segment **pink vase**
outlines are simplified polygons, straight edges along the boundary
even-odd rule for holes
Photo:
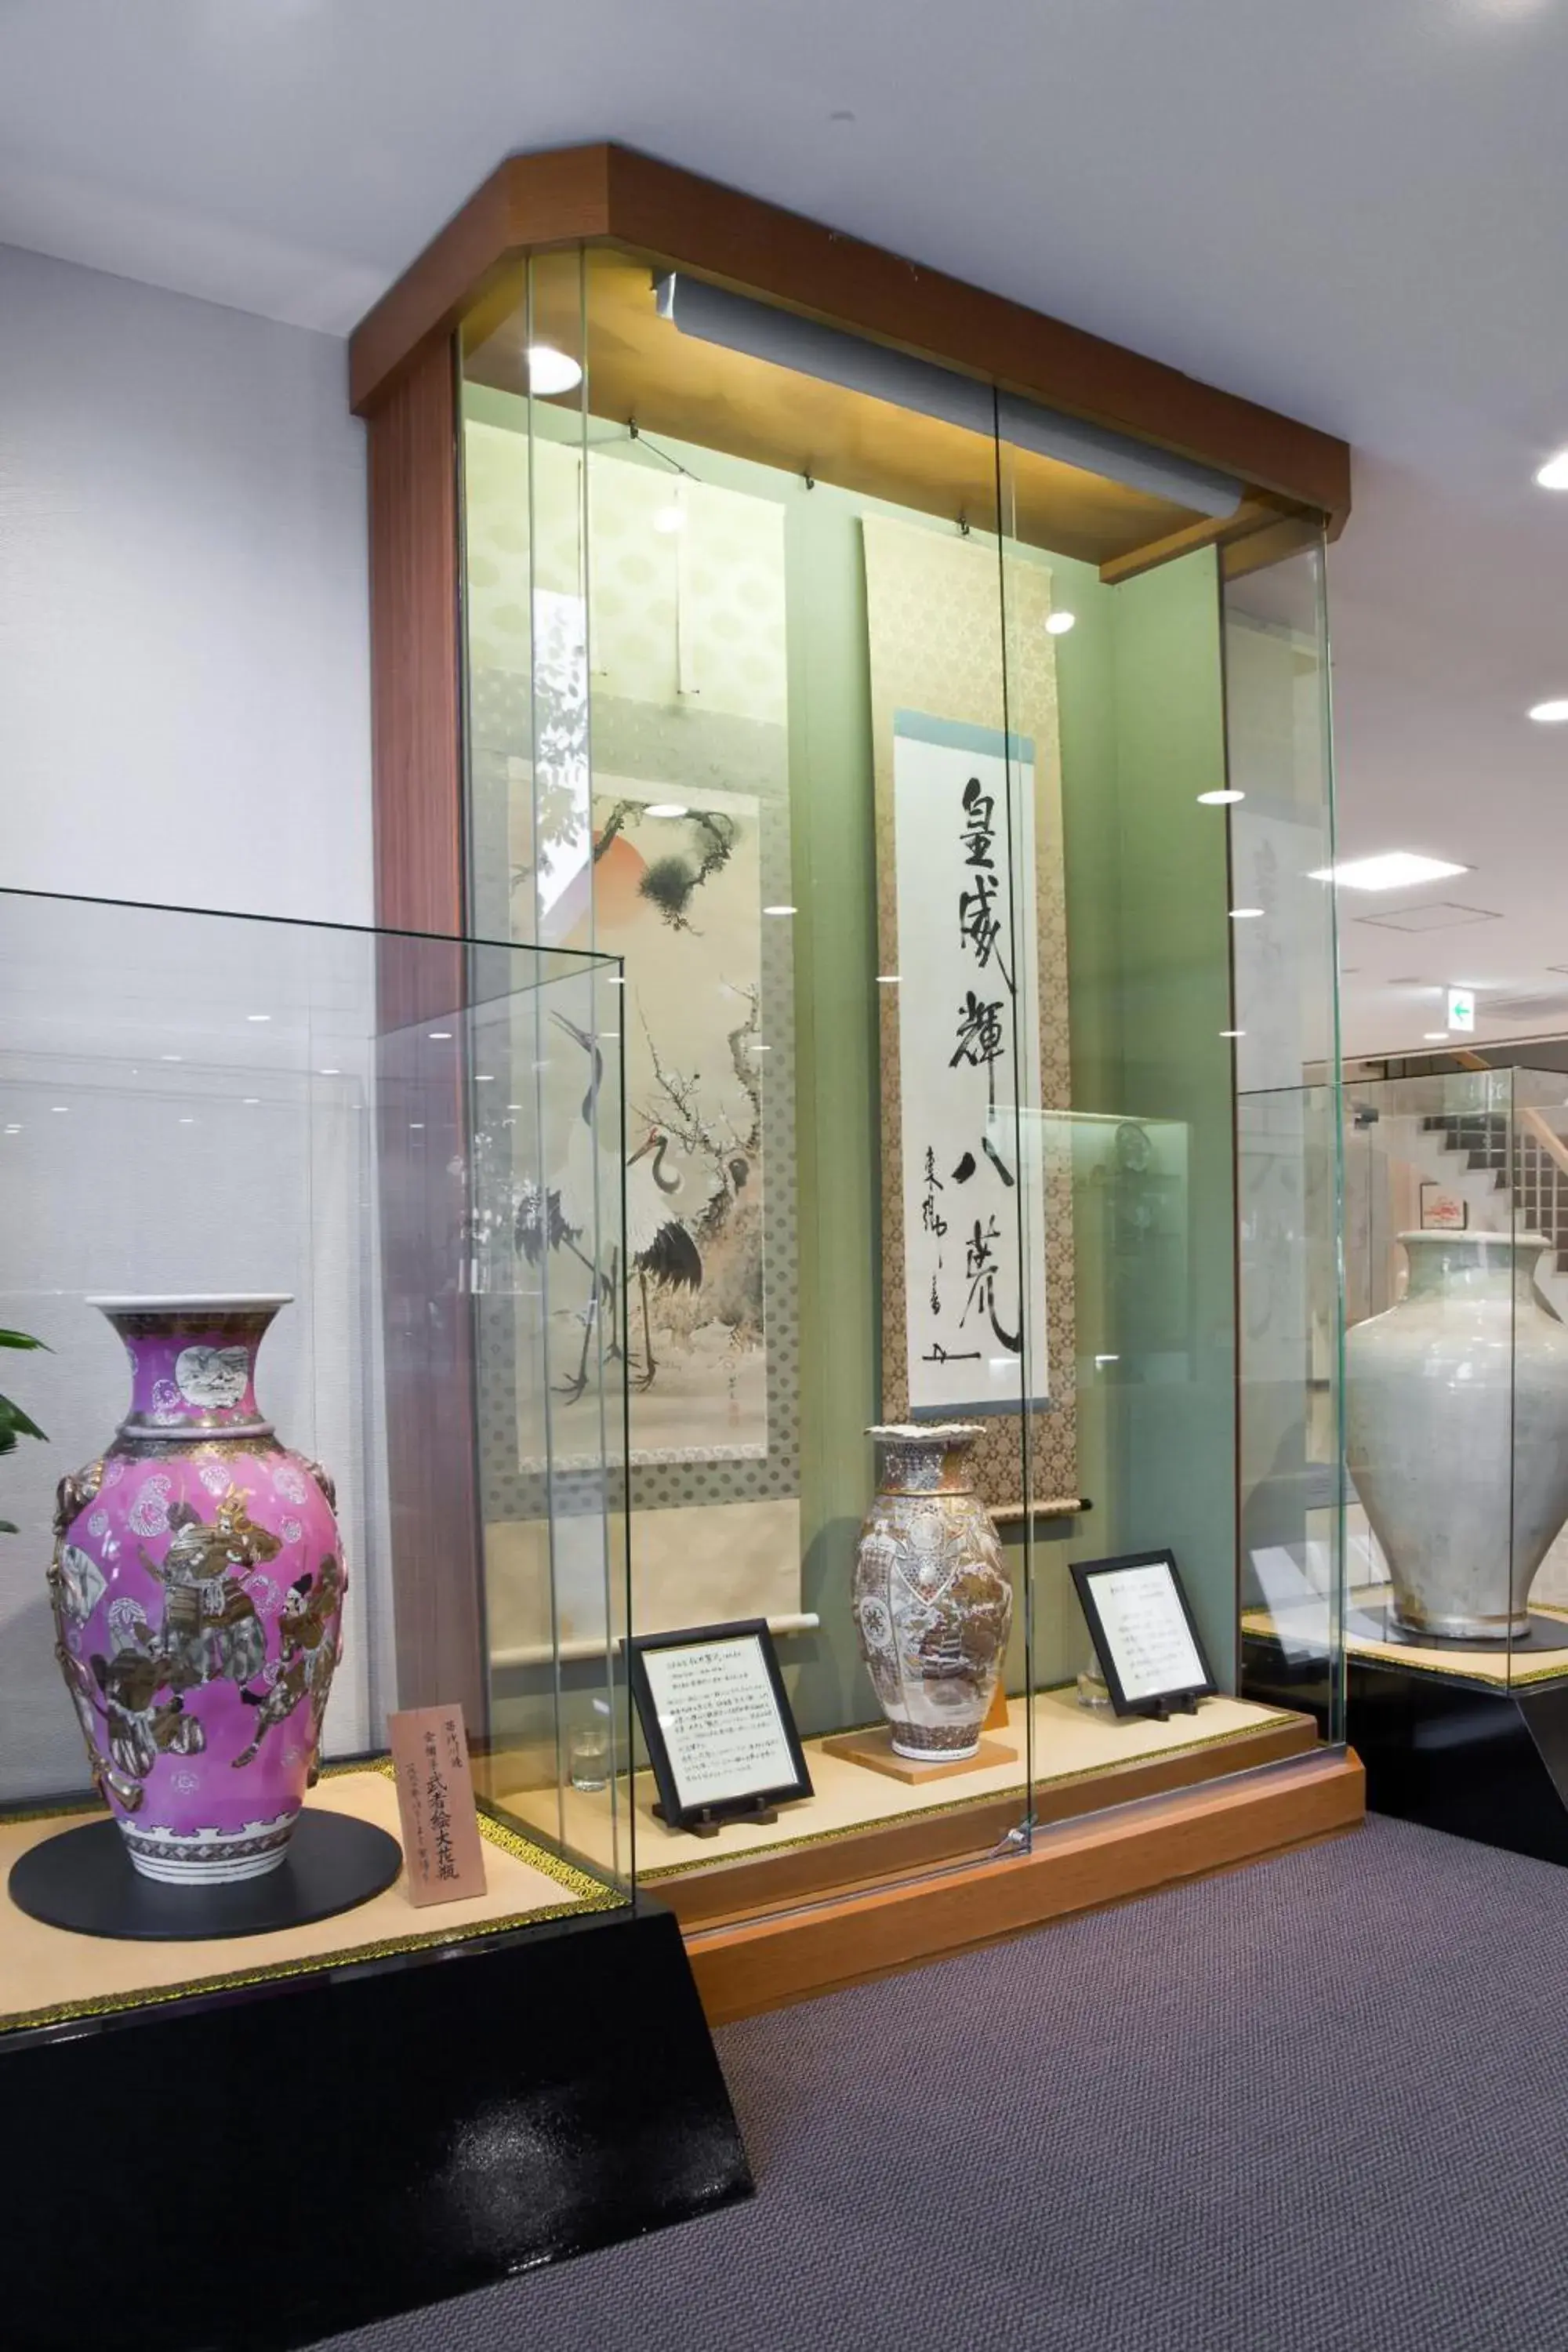
[[[158,1881],[197,1885],[258,1876],[279,1865],[316,1766],[322,1720],[340,1648],[345,1572],[330,1477],[318,1465],[283,1447],[258,1410],[253,1387],[257,1349],[286,1295],[93,1299],[124,1339],[132,1369],[132,1410],[102,1457],[59,1485],[51,1584],[58,1661],[83,1728],[95,1782],[114,1813],[137,1871]]]

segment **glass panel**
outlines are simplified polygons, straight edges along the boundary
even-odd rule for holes
[[[1272,532],[1226,549],[1222,563],[1228,801],[1225,805],[1233,888],[1234,1045],[1237,1087],[1239,1468],[1244,1661],[1268,1687],[1283,1656],[1297,1703],[1315,1705],[1330,1738],[1343,1738],[1342,1594],[1341,1189],[1334,889],[1324,879],[1334,860],[1322,545],[1315,537],[1274,562]]]
[[[5,1388],[48,1434],[5,1457],[5,1513],[22,1530],[0,1545],[0,1801],[36,1801],[85,1786],[84,1725],[144,1793],[234,1744],[228,1718],[200,1738],[184,1729],[215,1679],[243,1691],[261,1736],[304,1753],[306,1716],[283,1706],[300,1674],[311,1706],[326,1699],[322,1752],[329,1764],[384,1752],[391,1709],[462,1702],[483,1805],[535,1834],[491,1855],[498,1903],[527,1857],[528,1908],[600,1901],[631,1876],[628,1824],[590,1840],[580,1834],[566,1786],[578,1728],[604,1726],[608,1789],[629,1745],[625,1683],[614,1643],[625,1622],[624,1371],[603,1315],[559,1308],[547,1278],[569,1247],[613,1266],[620,1245],[620,1072],[610,1053],[591,1089],[576,1033],[605,1027],[614,961],[487,943],[4,893],[0,895],[1,1326],[37,1335],[51,1352],[7,1358]],[[287,1294],[259,1352],[260,1409],[288,1445],[331,1469],[349,1570],[342,1656],[335,1678],[309,1612],[321,1561],[294,1559],[308,1535],[299,1466],[222,1453],[181,1454],[137,1525],[153,1566],[116,1594],[113,1562],[74,1559],[60,1640],[76,1662],[81,1726],[46,1663],[53,1645],[44,1580],[57,1481],[101,1454],[125,1409],[123,1350],[89,1300],[101,1294],[174,1297]],[[158,1597],[175,1532],[210,1523],[232,1473],[259,1534],[225,1620],[178,1657]],[[546,1384],[546,1331],[574,1318],[581,1402],[565,1450]],[[153,1680],[142,1729],[99,1703],[126,1660],[185,1679]],[[166,1380],[153,1413],[182,1409]]]

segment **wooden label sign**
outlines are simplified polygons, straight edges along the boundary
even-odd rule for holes
[[[486,1877],[461,1706],[454,1704],[395,1712],[389,1718],[390,1744],[395,1772],[410,1901],[417,1907],[485,1894]]]

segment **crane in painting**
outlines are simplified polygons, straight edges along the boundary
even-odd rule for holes
[[[607,1304],[611,1318],[609,1354],[616,1355],[622,1284],[619,1244],[613,1245],[608,1273],[599,1265],[597,1239],[603,1220],[625,1185],[626,1266],[637,1273],[643,1322],[643,1361],[634,1383],[642,1390],[651,1386],[658,1370],[652,1333],[649,1295],[661,1287],[699,1289],[704,1276],[699,1246],[671,1206],[684,1186],[679,1171],[665,1167],[672,1139],[668,1129],[655,1125],[624,1164],[600,1138],[599,1104],[604,1079],[604,1056],[595,1037],[557,1010],[551,1016],[583,1049],[589,1061],[590,1081],[569,1135],[565,1161],[553,1185],[527,1203],[518,1221],[518,1245],[530,1264],[538,1265],[545,1251],[565,1248],[592,1272],[593,1286],[585,1310],[583,1349],[576,1371],[561,1387],[570,1401],[582,1396],[587,1385],[588,1359],[599,1306]],[[589,1251],[578,1246],[585,1234],[594,1238]]]

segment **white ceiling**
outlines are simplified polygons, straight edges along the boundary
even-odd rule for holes
[[[1350,438],[1358,451],[1357,510],[1331,567],[1343,850],[1420,847],[1476,869],[1434,893],[1496,912],[1496,921],[1415,937],[1346,924],[1347,1045],[1360,1053],[1418,1044],[1447,979],[1564,995],[1562,1010],[1481,1024],[1481,1037],[1568,1026],[1567,920],[1559,877],[1568,731],[1531,726],[1528,704],[1568,692],[1568,499],[1532,488],[1533,467],[1568,439],[1568,0],[0,0],[0,239],[325,331],[344,332],[504,152],[605,136],[643,147],[1013,295]]]

